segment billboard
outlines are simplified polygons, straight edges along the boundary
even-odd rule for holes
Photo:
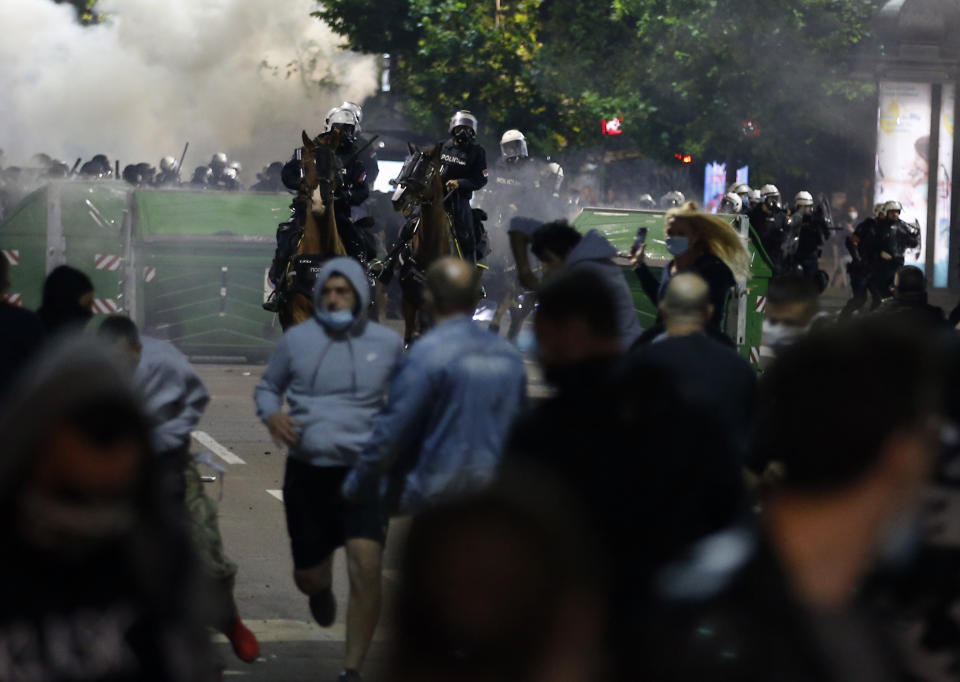
[[[956,86],[951,84],[943,86],[940,122],[938,163],[937,170],[936,222],[936,230],[934,246],[934,260],[933,287],[948,287],[948,282],[951,217],[955,104],[956,98]]]
[[[706,165],[705,173],[703,202],[704,210],[711,213],[716,213],[724,196],[726,189],[726,165],[718,162],[711,162]]]
[[[932,85],[923,83],[881,82],[879,86],[878,135],[876,166],[875,203],[893,200],[900,201],[903,206],[901,217],[906,222],[919,225],[922,235],[926,236],[929,176],[931,115],[932,101]],[[925,238],[920,249],[907,252],[905,262],[923,268],[928,245]]]

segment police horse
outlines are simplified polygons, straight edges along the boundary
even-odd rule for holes
[[[422,150],[411,144],[409,156],[395,181],[396,189],[392,198],[394,209],[403,215],[405,222],[396,245],[388,258],[387,268],[381,278],[384,283],[388,282],[394,267],[398,267],[402,296],[402,309],[404,321],[404,341],[409,345],[427,326],[423,313],[423,291],[426,270],[435,261],[446,256],[463,257],[453,229],[453,222],[444,207],[445,194],[442,179],[441,144]]]
[[[333,206],[338,167],[335,152],[340,142],[340,132],[332,130],[311,140],[304,130],[302,134],[303,146],[284,168],[284,183],[297,192],[291,206],[294,215],[288,238],[295,240],[296,248],[289,259],[277,258],[284,268],[278,284],[277,312],[282,329],[285,330],[311,317],[314,309],[312,293],[321,264],[331,257],[345,255],[346,251],[337,228]]]

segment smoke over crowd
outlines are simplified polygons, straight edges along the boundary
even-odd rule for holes
[[[162,155],[178,156],[186,140],[192,143],[185,167],[206,163],[214,152],[224,151],[251,170],[285,154],[295,146],[302,128],[318,133],[325,111],[344,98],[359,102],[376,88],[375,59],[340,49],[341,40],[326,25],[308,15],[316,6],[313,0],[246,0],[237,3],[224,0],[101,0],[96,7],[108,17],[104,23],[87,28],[77,24],[73,7],[37,0],[4,0],[0,5],[0,140],[7,164],[26,163],[34,153],[45,152],[68,161],[101,152],[123,164],[141,161],[155,163]]]

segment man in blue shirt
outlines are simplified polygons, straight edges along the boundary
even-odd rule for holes
[[[388,404],[376,420],[373,431],[344,484],[344,493],[349,499],[376,496],[379,474],[389,472],[387,496],[400,513],[414,513],[438,500],[482,488],[494,478],[509,428],[526,400],[526,378],[521,355],[512,345],[474,323],[471,316],[479,297],[479,280],[474,267],[462,259],[444,258],[429,267],[426,278],[426,302],[434,310],[437,324],[409,350],[390,386]]]

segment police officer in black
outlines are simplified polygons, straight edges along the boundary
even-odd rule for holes
[[[910,226],[900,219],[902,207],[898,201],[889,201],[884,204],[883,215],[876,222],[878,256],[868,275],[868,288],[875,301],[891,296],[894,277],[897,271],[904,266],[906,250],[920,247],[920,234],[918,228]]]
[[[481,252],[481,241],[478,227],[474,222],[470,201],[473,193],[487,184],[488,175],[485,150],[475,142],[478,126],[477,119],[468,111],[462,110],[456,112],[450,121],[449,128],[451,138],[443,143],[441,150],[442,178],[448,197],[445,202],[445,208],[451,217],[462,257],[470,262],[478,262],[485,254]]]
[[[797,193],[794,199],[794,209],[787,223],[787,238],[785,250],[785,268],[790,271],[800,270],[805,277],[816,279],[821,291],[827,286],[826,273],[820,276],[819,261],[822,246],[829,237],[832,223],[828,207],[823,200],[816,206],[811,193],[805,190]]]
[[[376,257],[376,243],[368,230],[369,226],[352,221],[352,208],[360,205],[369,198],[370,193],[365,163],[357,156],[357,146],[359,122],[355,112],[342,106],[333,108],[327,115],[325,131],[338,130],[341,135],[341,143],[337,150],[339,180],[334,197],[334,211],[338,230],[346,248],[348,255],[362,262],[366,262]]]
[[[776,186],[769,184],[761,188],[761,202],[751,209],[749,215],[751,225],[757,234],[765,251],[770,258],[774,276],[781,274],[784,268],[783,248],[786,236],[787,220],[786,212],[782,205],[781,194]]]

